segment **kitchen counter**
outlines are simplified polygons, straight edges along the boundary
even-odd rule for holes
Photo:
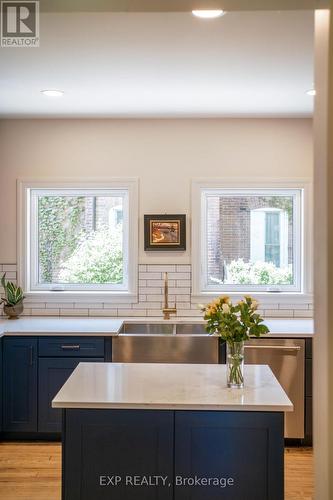
[[[17,335],[60,335],[64,334],[77,335],[82,335],[117,336],[121,330],[124,323],[131,323],[140,324],[144,323],[155,324],[203,324],[206,322],[201,318],[186,317],[180,318],[172,318],[166,321],[159,317],[153,318],[148,317],[112,318],[81,318],[77,317],[73,318],[63,317],[22,317],[16,320],[0,319],[0,337],[6,334]],[[314,324],[312,319],[265,319],[265,323],[270,329],[269,337],[276,337],[289,338],[293,337],[310,338],[314,336]]]
[[[51,336],[54,335],[64,335],[68,334],[73,336],[78,335],[83,335],[114,336],[118,334],[122,327],[123,323],[123,319],[109,318],[67,318],[52,317],[48,318],[42,317],[22,317],[16,320],[8,320],[6,319],[0,320],[0,337],[6,334],[17,335]]]
[[[189,410],[266,411],[293,411],[293,406],[272,372],[267,365],[245,365],[245,387],[241,390],[233,390],[226,387],[226,365],[194,364],[106,363],[80,363],[71,376],[53,400],[52,404],[54,408],[129,409],[166,409]]]

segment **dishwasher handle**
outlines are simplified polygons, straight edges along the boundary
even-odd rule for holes
[[[244,347],[247,349],[263,349],[268,350],[266,349],[273,350],[281,350],[296,351],[300,351],[301,349],[301,347],[300,346],[296,346],[274,345],[245,345]]]

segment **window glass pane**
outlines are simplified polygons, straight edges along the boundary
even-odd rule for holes
[[[272,262],[275,266],[280,267],[280,212],[265,212],[266,220],[265,229],[266,233],[265,238],[265,262]]]
[[[37,195],[38,234],[38,283],[43,284],[121,284],[123,280],[123,218],[124,200],[122,196],[62,195]]]
[[[294,230],[293,220],[295,196],[284,195],[240,194],[236,193],[228,194],[215,194],[205,193],[206,213],[206,234],[204,239],[206,247],[205,280],[206,286],[221,285],[291,285],[295,283],[294,261]]]

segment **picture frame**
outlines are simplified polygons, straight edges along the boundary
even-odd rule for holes
[[[147,251],[186,251],[186,214],[148,214],[144,216],[144,249]]]

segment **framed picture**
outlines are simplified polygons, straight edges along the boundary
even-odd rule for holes
[[[174,215],[162,214],[164,215],[144,215],[144,248],[149,251],[153,250],[169,250],[182,251],[186,250],[186,214]]]

